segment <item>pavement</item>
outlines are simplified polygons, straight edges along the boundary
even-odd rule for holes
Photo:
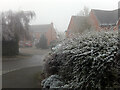
[[[44,61],[43,60],[45,56],[46,56],[49,51],[50,50],[41,50],[33,48],[22,48],[20,51],[20,53],[23,53],[21,54],[26,56],[9,57],[3,58],[2,67],[3,72],[1,73],[3,73],[2,78],[2,87],[5,88],[38,88],[40,87],[40,83],[39,82],[35,77],[36,74],[41,71],[44,64]]]

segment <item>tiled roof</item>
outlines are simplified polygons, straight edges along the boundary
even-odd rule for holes
[[[100,10],[92,9],[92,10],[98,21],[100,25],[115,25],[117,23],[118,19],[118,9],[116,10],[110,11],[104,10]]]

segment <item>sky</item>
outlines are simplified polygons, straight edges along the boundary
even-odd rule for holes
[[[31,24],[51,24],[49,23],[53,22],[54,26],[56,29],[56,30],[60,32],[60,31],[65,32],[63,31],[67,30],[71,17],[71,16],[76,15],[84,8],[84,6],[88,7],[90,9],[94,9],[109,10],[113,10],[118,8],[118,3],[120,0],[0,0],[0,12],[10,10],[16,11],[21,10],[26,10],[24,11],[30,10],[35,12],[36,13],[36,17],[31,21]]]

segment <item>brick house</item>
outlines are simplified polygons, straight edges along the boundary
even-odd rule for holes
[[[113,30],[117,30],[118,28],[117,29],[118,15],[118,9],[110,11],[104,10],[100,10],[92,9],[89,15],[92,26],[97,30],[98,30],[98,31],[103,29],[104,30],[111,30],[109,29]]]
[[[120,11],[117,10],[120,10],[120,9],[112,10],[113,11],[102,10],[92,9],[90,13],[89,14],[89,22],[94,29],[98,31],[103,30],[118,30],[118,26],[120,25],[120,19],[118,19],[120,16]],[[71,37],[73,33],[73,32],[78,31],[78,30],[82,32],[81,26],[82,28],[81,21],[82,21],[86,19],[86,17],[84,16],[72,16],[70,22],[66,31],[65,30],[66,36],[67,37]]]
[[[40,36],[43,34],[46,36],[48,47],[52,41],[56,40],[57,36],[55,29],[53,25],[53,23],[49,24],[39,25],[30,25],[29,31],[30,29],[30,34],[34,39],[34,44],[35,44],[40,40]]]
[[[70,22],[66,31],[65,30],[66,36],[67,37],[71,37],[74,31],[74,33],[75,33],[79,32],[78,31],[82,33],[83,31],[81,27],[82,27],[82,23],[81,25],[82,21],[83,21],[87,18],[84,16],[72,16]]]

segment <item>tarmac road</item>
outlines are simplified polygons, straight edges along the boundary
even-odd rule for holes
[[[40,84],[37,78],[36,79],[36,74],[41,71],[42,67],[40,66],[34,66],[36,67],[31,67],[18,70],[13,71],[6,74],[3,74],[2,77],[2,88],[40,88]]]
[[[50,50],[43,51],[31,49],[27,48],[29,49],[25,49],[21,50],[25,53],[23,54],[32,54],[26,58],[5,58],[5,60],[3,60],[2,65],[2,69],[3,73],[2,78],[2,88],[39,88],[40,86],[39,87],[39,82],[35,77],[36,73],[40,72],[42,69],[44,62],[43,60],[45,56],[48,52]],[[34,52],[31,52],[32,51]]]
[[[24,68],[36,66],[41,66],[45,63],[43,61],[44,55],[35,55],[31,56],[28,58],[21,59],[21,60],[18,58],[11,60],[3,60],[2,67],[3,74],[13,71],[18,70]]]

